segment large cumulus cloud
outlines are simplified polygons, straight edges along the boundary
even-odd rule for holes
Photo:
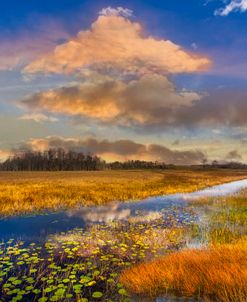
[[[149,126],[157,126],[173,124],[176,111],[180,108],[189,107],[193,106],[194,102],[199,101],[201,96],[195,92],[185,91],[177,91],[173,83],[163,76],[155,74],[150,74],[128,82],[113,79],[109,77],[101,81],[94,80],[78,85],[69,87],[65,87],[35,94],[21,101],[21,105],[25,108],[33,112],[50,112],[77,117],[82,119],[90,118],[102,123],[108,123],[123,126],[134,126],[138,127]]]
[[[92,25],[90,29],[81,31],[75,38],[71,38],[68,42],[57,46],[54,51],[47,54],[27,65],[24,70],[25,73],[35,73],[39,72],[46,73],[72,73],[76,72],[85,66],[100,65],[104,64],[104,67],[116,68],[127,72],[136,73],[157,72],[172,73],[193,72],[207,69],[210,64],[210,60],[206,57],[197,55],[184,50],[178,45],[168,40],[156,39],[150,36],[145,35],[141,25],[126,18],[118,15],[101,15]]]
[[[136,130],[151,131],[155,130],[161,132],[167,127],[188,128],[188,129],[198,127],[208,128],[221,127],[231,127],[235,128],[247,125],[247,112],[246,91],[242,90],[218,90],[212,91],[206,95],[184,90],[178,91],[172,82],[166,77],[154,74],[149,74],[127,82],[108,77],[103,80],[96,80],[77,85],[39,93],[32,95],[21,101],[21,106],[31,112],[39,112],[59,114],[69,116],[75,118],[78,122],[85,123],[90,119],[99,124],[111,125],[125,127]]]
[[[203,56],[188,52],[178,45],[169,40],[159,39],[146,35],[141,25],[128,19],[132,12],[121,7],[116,9],[108,7],[100,12],[100,16],[92,25],[90,29],[79,32],[76,37],[63,44],[58,46],[51,52],[37,60],[33,61],[24,68],[23,72],[27,74],[44,73],[72,74],[77,77],[78,84],[38,93],[30,96],[21,101],[21,105],[28,110],[28,114],[46,114],[50,112],[73,117],[82,122],[90,120],[94,122],[133,128],[156,128],[166,125],[173,125],[176,118],[176,112],[181,108],[187,108],[192,106],[201,99],[201,94],[191,91],[177,90],[170,77],[171,74],[197,72],[209,68],[210,60]]]

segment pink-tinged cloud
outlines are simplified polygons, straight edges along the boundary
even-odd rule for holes
[[[50,19],[46,19],[42,21],[38,20],[35,28],[32,32],[29,28],[24,28],[22,29],[14,35],[9,33],[5,33],[5,35],[0,38],[0,70],[10,70],[20,66],[22,68],[31,61],[36,59],[48,53],[54,49],[57,45],[59,41],[63,41],[68,39],[69,35],[62,25]]]
[[[32,139],[26,143],[26,148],[36,151],[44,151],[50,148],[61,148],[68,150],[81,151],[85,153],[90,153],[98,155],[109,161],[118,160],[141,160],[165,162],[169,164],[200,164],[205,159],[205,155],[202,151],[194,150],[182,151],[172,150],[162,145],[154,144],[143,144],[135,142],[131,140],[119,140],[115,141],[103,140],[99,140],[91,138],[83,139],[57,137],[45,137],[47,138],[36,139]]]
[[[139,23],[133,22],[121,16],[113,15],[102,15],[93,23],[90,29],[79,32],[77,36],[66,43],[57,46],[53,51],[37,60],[33,61],[24,68],[24,73],[74,73],[81,69],[90,66],[102,67],[110,69],[114,68],[128,72],[141,74],[149,72],[164,73],[174,73],[195,72],[208,69],[210,64],[210,60],[203,56],[188,52],[169,40],[159,40],[150,36],[145,35],[142,27]]]
[[[129,126],[133,125],[140,126],[152,125],[173,124],[174,120],[174,114],[180,107],[191,107],[193,104],[201,99],[200,95],[194,92],[184,91],[177,91],[174,85],[166,77],[155,74],[149,74],[132,81],[126,82],[108,77],[104,79],[97,80],[93,78],[89,81],[77,86],[65,87],[35,94],[21,101],[21,106],[36,114],[42,112],[48,112],[86,119],[88,118],[101,123],[108,123],[116,125]]]

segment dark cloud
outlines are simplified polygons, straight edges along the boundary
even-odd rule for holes
[[[142,144],[129,140],[119,140],[115,141],[103,140],[98,140],[93,138],[81,139],[54,137],[46,137],[48,138],[36,139],[32,139],[26,144],[26,148],[34,150],[46,150],[50,148],[58,148],[60,147],[69,150],[81,151],[86,153],[89,152],[103,157],[106,156],[111,157],[113,161],[114,159],[125,160],[130,159],[143,160],[148,160],[164,162],[171,164],[199,164],[206,158],[203,152],[194,150],[186,151],[182,151],[172,150],[164,146],[156,144]]]
[[[180,143],[180,141],[179,140],[175,140],[172,144],[174,146],[181,144]]]
[[[89,119],[102,124],[108,124],[137,130],[152,131],[162,131],[168,127],[192,128],[199,127],[238,127],[247,125],[247,91],[211,91],[209,95],[203,97],[195,92],[177,91],[173,83],[167,77],[152,74],[144,76],[136,80],[132,80],[128,82],[107,77],[104,79],[87,82],[77,86],[69,87],[65,87],[45,92],[35,94],[21,101],[22,106],[32,112],[50,112],[69,116],[83,123]]]
[[[212,127],[216,126],[231,127],[237,127],[242,126],[247,124],[247,90],[243,91],[235,90],[226,90],[222,91],[211,91],[209,95],[203,98],[192,106],[187,111],[187,107],[177,111],[176,117],[176,121],[177,125],[192,126],[200,125],[201,126]]]
[[[85,122],[86,119],[92,119],[97,122],[126,127],[137,128],[147,128],[162,127],[176,123],[176,116],[178,111],[187,108],[193,107],[195,102],[199,101],[201,96],[195,92],[185,91],[177,91],[172,82],[166,77],[155,74],[150,74],[135,80],[131,80],[127,82],[109,77],[97,79],[94,74],[90,80],[80,85],[69,87],[65,87],[35,94],[21,101],[22,106],[32,112],[51,112],[59,114],[67,115]]]
[[[226,160],[236,160],[241,161],[243,159],[241,155],[238,150],[233,150],[229,152],[226,156]]]

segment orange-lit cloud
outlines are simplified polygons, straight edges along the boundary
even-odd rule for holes
[[[3,162],[4,161],[14,154],[14,152],[9,150],[0,150],[0,162]]]
[[[140,126],[144,125],[169,124],[174,122],[174,113],[178,108],[185,107],[191,107],[195,102],[200,100],[201,96],[195,92],[183,91],[176,91],[175,86],[166,77],[155,74],[149,74],[127,83],[120,80],[115,80],[109,77],[103,80],[93,80],[77,86],[59,88],[59,89],[38,93],[27,98],[22,101],[21,105],[33,112],[49,112],[84,118],[90,118],[100,122],[126,126],[135,125]]]
[[[205,154],[200,151],[193,150],[183,151],[172,150],[162,145],[154,144],[142,144],[129,140],[121,140],[115,141],[103,140],[99,140],[91,138],[85,139],[81,139],[57,137],[46,137],[48,138],[36,139],[32,139],[27,143],[27,147],[35,151],[42,151],[47,150],[50,148],[63,148],[66,150],[83,151],[81,152],[96,154],[109,161],[118,160],[149,160],[169,163],[170,164],[200,164],[205,158]]]
[[[139,23],[133,22],[121,16],[120,15],[102,15],[94,22],[89,30],[84,30],[78,33],[77,37],[70,39],[67,43],[57,46],[54,51],[27,65],[24,70],[25,73],[73,73],[85,67],[92,66],[100,66],[104,65],[104,68],[115,68],[128,72],[141,74],[149,72],[164,73],[172,73],[195,72],[208,69],[210,62],[208,58],[188,52],[169,40],[159,40],[150,36],[145,35],[142,27]]]

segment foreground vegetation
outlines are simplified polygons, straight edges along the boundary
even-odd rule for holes
[[[153,258],[178,249],[184,245],[183,239],[186,228],[194,221],[193,213],[181,213],[174,210],[168,217],[165,213],[146,219],[145,215],[139,216],[137,220],[131,220],[124,222],[114,222],[109,225],[92,226],[85,230],[75,229],[67,233],[58,234],[53,236],[43,245],[32,243],[26,246],[23,242],[15,242],[11,240],[0,246],[0,295],[3,301],[78,301],[82,302],[93,301],[130,302],[129,295],[119,280],[119,274],[125,268],[145,260]],[[139,222],[141,217],[144,222]],[[165,214],[167,219],[163,218]],[[180,218],[178,223],[178,214]]]
[[[201,249],[186,249],[160,258],[156,260],[138,265],[125,271],[121,276],[120,280],[126,287],[130,293],[152,298],[168,294],[177,296],[192,297],[206,301],[216,301],[227,302],[234,301],[245,302],[247,298],[247,189],[238,195],[219,199],[205,199],[198,202],[194,206],[198,207],[208,214],[204,217],[207,222],[197,229],[197,236],[202,240],[201,244],[209,243],[208,247]]]
[[[78,228],[62,233],[54,234],[40,242],[29,243],[10,239],[6,242],[0,243],[0,301],[33,301],[44,302],[48,301],[105,302],[125,302],[144,301],[153,302],[158,297],[194,299],[195,301],[246,302],[247,296],[247,189],[237,194],[223,198],[210,198],[192,201],[187,207],[176,206],[165,208],[159,212],[149,212],[141,211],[123,221],[106,222],[98,224],[89,224],[84,229]],[[140,199],[148,196],[168,193],[192,191],[207,186],[244,178],[246,173],[241,171],[221,170],[208,171],[202,170],[163,170],[161,171],[126,171],[38,173],[0,173],[0,202],[2,215],[8,215],[73,206],[79,203],[87,205],[104,203],[116,199]],[[199,242],[198,248],[190,249],[188,243]]]
[[[189,192],[213,185],[245,178],[247,174],[245,170],[229,170],[225,169],[211,170],[193,169],[195,170],[175,170],[161,170],[111,171],[69,172],[0,172],[0,216],[24,214],[49,210],[55,210],[73,207],[76,205],[100,205],[117,200],[139,200],[151,196],[181,192]]]
[[[236,244],[222,245],[203,250],[184,250],[180,252],[176,252],[152,262],[142,264],[125,272],[120,279],[130,292],[141,295],[145,297],[156,297],[168,294],[185,297],[193,297],[207,301],[232,301],[245,302],[247,297],[247,240]]]

